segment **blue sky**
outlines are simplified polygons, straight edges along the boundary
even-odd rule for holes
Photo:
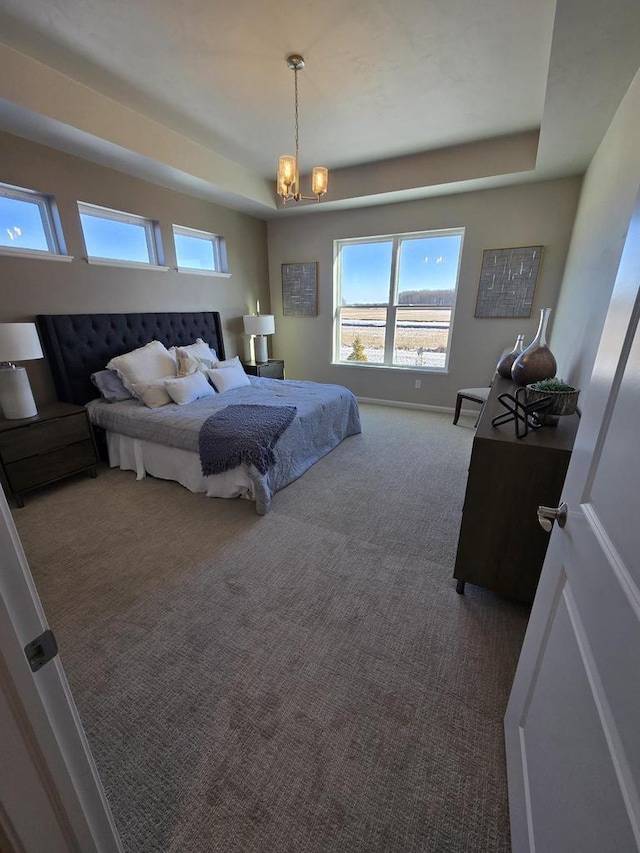
[[[459,253],[462,239],[460,235],[446,235],[402,240],[399,273],[399,290],[422,290],[455,289]],[[342,300],[349,304],[383,303],[388,301],[392,240],[346,245],[342,249]],[[87,252],[90,256],[134,261],[149,262],[145,230],[142,225],[121,222],[90,215],[81,214]],[[0,245],[18,249],[48,249],[39,206],[24,200],[0,197]],[[212,245],[209,241],[182,235],[174,235],[179,266],[206,269],[213,269]]]
[[[145,229],[143,225],[132,222],[127,223],[85,214],[80,214],[88,256],[130,261],[149,262],[149,257]],[[39,250],[45,251],[49,250],[43,224],[40,206],[34,202],[6,197],[0,197],[0,245],[16,249]],[[179,266],[200,269],[214,269],[213,244],[208,240],[177,234],[175,240]]]
[[[460,234],[402,240],[399,274],[399,292],[406,290],[434,290],[455,288],[458,268],[458,259],[462,238]],[[392,240],[372,243],[345,244],[342,249],[342,299],[347,304],[383,303],[388,301],[392,246]]]
[[[35,203],[26,203],[21,200],[4,197],[0,199],[0,245],[17,249],[35,249],[47,251],[48,249],[39,206]]]
[[[149,257],[145,229],[142,225],[115,221],[85,214],[80,214],[87,252],[89,256],[140,262],[149,262]]]

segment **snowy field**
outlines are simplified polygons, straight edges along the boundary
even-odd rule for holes
[[[449,341],[451,314],[451,308],[430,307],[426,308],[397,308],[395,335],[394,365],[411,367],[443,368]],[[345,361],[356,350],[356,340],[369,363],[383,363],[387,316],[387,309],[370,307],[344,307],[341,312],[341,360]]]
[[[446,354],[442,352],[428,352],[424,351],[420,353],[416,350],[403,350],[396,350],[394,361],[395,365],[404,366],[443,368],[445,364],[445,360]],[[383,348],[364,347],[364,352],[367,357],[367,362],[377,364],[383,363],[384,353]],[[341,346],[341,360],[346,361],[353,350],[351,346]]]

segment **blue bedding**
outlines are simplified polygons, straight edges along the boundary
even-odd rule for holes
[[[347,437],[361,431],[358,406],[354,395],[343,386],[310,382],[249,377],[250,385],[234,389],[181,406],[172,403],[155,409],[148,408],[136,399],[111,404],[103,400],[92,400],[87,406],[93,423],[112,432],[198,453],[200,429],[205,420],[215,413],[233,405],[295,406],[297,415],[273,448],[275,464],[262,474],[253,464],[246,467],[252,484],[258,514],[266,514],[276,491],[292,482]]]

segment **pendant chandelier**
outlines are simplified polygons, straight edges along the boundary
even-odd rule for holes
[[[279,158],[279,165],[277,177],[277,190],[285,204],[289,201],[299,201],[303,199],[315,199],[319,201],[322,195],[327,191],[328,181],[328,168],[320,166],[314,167],[312,173],[312,191],[314,195],[303,195],[300,191],[299,164],[299,130],[298,107],[298,72],[304,68],[305,62],[301,55],[293,54],[286,58],[288,68],[294,71],[295,111],[295,156],[289,155],[284,155]]]

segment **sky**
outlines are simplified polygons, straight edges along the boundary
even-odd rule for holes
[[[138,262],[155,263],[156,259],[150,259],[144,225],[133,222],[127,223],[86,214],[80,214],[86,248],[88,256]],[[26,250],[49,251],[40,205],[35,202],[0,196],[0,246]],[[213,269],[213,247],[210,240],[177,234],[175,238],[178,266],[200,269]]]
[[[18,249],[34,249],[47,251],[48,247],[43,225],[39,206],[34,203],[29,203],[16,199],[0,197],[0,246]]]
[[[458,260],[462,239],[461,234],[403,239],[401,245],[399,276],[399,291],[455,289],[458,269]],[[388,302],[392,244],[391,239],[377,242],[345,244],[342,249],[342,297],[345,304],[384,303]],[[149,263],[158,261],[149,258],[145,227],[134,222],[123,222],[83,213],[81,219],[88,256]],[[48,247],[40,207],[37,203],[0,196],[0,245],[17,249],[35,249],[47,251]],[[209,240],[179,234],[174,236],[179,266],[198,269],[213,269],[213,249]]]
[[[89,256],[142,262],[149,262],[149,256],[145,228],[141,225],[116,221],[85,214],[80,214],[86,248]]]
[[[462,239],[462,235],[446,235],[402,240],[399,273],[399,292],[407,290],[423,290],[455,289],[458,270],[458,262]],[[343,304],[387,303],[389,296],[392,244],[391,239],[378,242],[346,244],[342,247],[342,294]]]

